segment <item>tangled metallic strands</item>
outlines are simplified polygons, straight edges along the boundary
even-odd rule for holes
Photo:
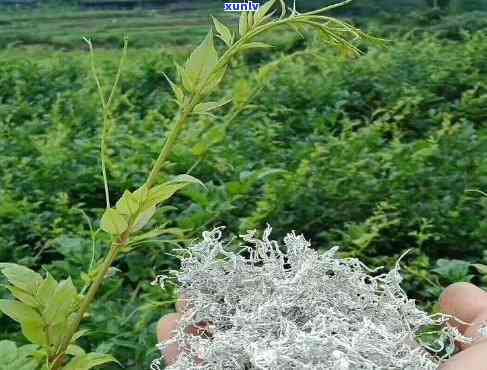
[[[310,242],[292,232],[284,238],[284,247],[269,239],[271,228],[267,229],[260,240],[253,231],[241,237],[247,244],[237,251],[222,240],[222,228],[209,232],[203,233],[203,241],[190,247],[182,261],[181,271],[173,273],[189,303],[189,307],[183,315],[180,327],[169,341],[159,344],[158,348],[163,351],[174,342],[182,349],[176,363],[166,368],[172,370],[205,369],[209,370],[250,369],[274,370],[301,369],[374,370],[378,369],[425,370],[437,369],[443,358],[431,351],[439,352],[451,347],[460,334],[446,323],[451,317],[444,315],[429,315],[416,307],[414,300],[408,299],[400,285],[402,278],[399,272],[399,263],[391,272],[379,274],[354,258],[345,259],[336,257],[337,246],[321,254],[310,248]],[[418,334],[423,328],[436,326],[443,342],[436,348],[418,343]],[[196,336],[184,328],[205,324],[204,335]]]

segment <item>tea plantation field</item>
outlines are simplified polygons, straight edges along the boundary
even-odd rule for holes
[[[228,237],[256,228],[262,231],[269,222],[277,239],[293,229],[305,235],[318,250],[339,244],[342,255],[358,257],[371,266],[391,267],[405,250],[411,250],[403,260],[406,290],[423,308],[432,311],[442,289],[452,282],[468,281],[487,286],[487,197],[480,192],[487,190],[487,36],[483,10],[453,14],[425,9],[407,15],[399,25],[397,14],[386,13],[376,18],[350,14],[350,18],[371,32],[389,38],[384,47],[362,46],[364,54],[354,59],[336,54],[314,37],[300,38],[287,31],[269,40],[277,46],[270,51],[249,51],[235,62],[219,96],[233,97],[233,102],[208,117],[192,119],[163,173],[167,176],[188,172],[205,183],[207,190],[192,186],[184,189],[151,222],[174,229],[172,233],[136,247],[117,263],[83,325],[90,333],[79,341],[84,348],[113,354],[127,369],[146,369],[157,355],[155,325],[161,315],[174,310],[175,289],[164,291],[149,284],[157,273],[179,267],[172,251],[215,226],[225,225]],[[105,205],[99,155],[101,116],[98,94],[90,70],[90,58],[81,36],[93,37],[97,67],[106,86],[115,78],[123,35],[129,35],[128,55],[114,100],[113,119],[107,140],[108,154],[107,166],[112,198],[119,198],[124,190],[140,187],[158,154],[177,108],[163,73],[176,80],[175,62],[182,63],[192,46],[200,42],[208,29],[208,14],[222,15],[221,2],[187,11],[108,11],[82,12],[71,7],[0,12],[0,261],[20,263],[50,273],[59,280],[70,274],[79,290],[84,286],[93,248],[90,227],[97,228]],[[16,323],[0,315],[0,338],[26,343]],[[98,232],[94,257],[104,255],[110,238]],[[233,107],[247,100],[252,104],[233,118]],[[264,76],[262,68],[278,61]],[[0,295],[6,297],[10,294],[1,286]],[[223,16],[227,22],[235,23],[232,16]]]

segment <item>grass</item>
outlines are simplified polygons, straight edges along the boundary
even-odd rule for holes
[[[157,10],[143,10],[97,11],[83,10],[74,7],[56,8],[43,7],[38,9],[18,10],[3,10],[0,15],[0,47],[5,48],[21,47],[23,48],[38,45],[53,49],[73,50],[83,47],[82,37],[91,37],[98,46],[111,47],[118,47],[125,33],[129,36],[131,48],[138,48],[173,45],[191,44],[197,41],[207,32],[209,15],[224,16],[221,3],[210,2],[202,4],[192,4],[183,8],[173,5]]]
[[[124,35],[128,35],[130,49],[139,48],[190,48],[200,41],[207,31],[210,14],[235,25],[235,14],[224,13],[221,1],[210,0],[199,2],[182,2],[167,5],[160,9],[152,10],[140,8],[132,10],[84,10],[78,6],[45,5],[36,9],[24,9],[14,10],[0,7],[0,48],[10,51],[14,48],[27,49],[32,47],[64,51],[79,50],[84,48],[83,36],[91,38],[97,48],[119,48]],[[360,0],[338,11],[339,16],[348,18],[360,27],[369,29],[375,34],[389,36],[419,29],[429,33],[438,33],[455,39],[461,36],[461,29],[472,31],[487,27],[485,20],[485,5],[471,5],[472,9],[478,12],[465,15],[452,11],[445,21],[444,16],[428,10],[423,1],[403,0],[391,4],[381,0]],[[303,10],[308,7],[315,8],[331,1],[320,0],[303,2],[300,6]]]

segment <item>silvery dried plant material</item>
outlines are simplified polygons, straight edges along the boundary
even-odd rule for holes
[[[172,339],[157,346],[162,350],[175,341],[182,350],[176,363],[166,369],[172,370],[205,369],[219,370],[238,369],[284,370],[289,369],[335,369],[339,370],[380,369],[420,370],[437,369],[441,359],[431,352],[444,350],[443,341],[451,344],[461,335],[446,323],[449,318],[444,315],[431,316],[417,308],[414,301],[408,298],[400,286],[399,263],[391,272],[380,274],[375,270],[371,270],[357,259],[342,259],[337,257],[337,246],[322,254],[310,248],[310,242],[292,232],[285,237],[283,246],[269,239],[271,228],[267,229],[260,240],[253,231],[241,237],[246,243],[237,253],[222,238],[222,228],[203,233],[203,241],[190,247],[182,261],[181,270],[173,273],[190,305]],[[437,326],[443,338],[437,349],[418,344],[417,335],[420,330],[431,325]],[[206,323],[206,334],[198,336],[190,333],[185,328]],[[159,361],[155,361],[152,368],[157,370]]]
[[[478,330],[481,337],[487,337],[487,324],[485,324],[478,329],[480,330]]]

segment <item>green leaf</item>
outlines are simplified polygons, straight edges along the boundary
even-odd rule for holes
[[[0,310],[8,316],[19,323],[20,323],[22,332],[25,337],[34,344],[45,345],[47,340],[44,330],[45,326],[43,319],[39,313],[31,307],[23,303],[11,300],[0,300]]]
[[[207,153],[210,146],[209,145],[209,144],[203,141],[201,141],[196,144],[195,145],[192,150],[192,154],[196,156],[202,156]]]
[[[28,359],[28,363],[25,363],[25,361],[19,360],[23,362],[19,364],[17,363],[19,362],[15,362],[15,365],[13,365],[16,370],[37,370],[39,367],[39,361],[35,360],[37,359],[31,358],[33,359]],[[45,369],[40,369],[43,370]]]
[[[156,209],[156,206],[154,205],[139,214],[136,218],[134,222],[134,226],[132,227],[132,231],[134,232],[138,231],[144,227],[148,223],[155,213]]]
[[[275,0],[271,0],[260,6],[258,11],[254,13],[254,25],[258,25],[266,15],[274,4],[275,2]]]
[[[87,370],[91,369],[96,366],[101,365],[112,362],[114,362],[120,365],[116,359],[112,356],[107,354],[96,353],[92,352],[94,353],[90,353],[75,357],[64,367],[64,370]]]
[[[473,267],[477,269],[477,270],[480,274],[487,275],[487,265],[481,264],[472,264]]]
[[[144,185],[140,187],[140,188],[133,192],[133,194],[134,198],[138,201],[139,205],[139,207],[141,207],[145,201],[148,195],[148,190],[147,186]]]
[[[61,281],[56,288],[51,298],[42,313],[45,320],[49,325],[54,325],[58,323],[66,321],[69,315],[76,310],[79,298],[77,291],[69,277],[68,279]]]
[[[206,83],[208,78],[214,70],[218,60],[218,56],[214,46],[212,29],[203,41],[193,52],[190,56],[186,64],[185,71],[188,78],[193,89],[187,89],[192,92],[193,92],[201,87],[201,85]]]
[[[175,95],[176,99],[176,101],[180,104],[182,104],[184,100],[184,94],[183,90],[172,81],[170,79],[163,71],[163,74],[166,79],[170,85]]]
[[[231,98],[227,98],[217,102],[211,102],[201,103],[199,104],[195,107],[193,112],[197,114],[201,114],[209,112],[225,105],[229,103],[232,99]]]
[[[232,95],[233,95],[233,99],[234,103],[235,104],[242,107],[246,105],[252,95],[252,89],[250,84],[249,81],[243,79],[239,79],[235,84]]]
[[[214,17],[212,17],[218,36],[226,45],[230,47],[233,43],[234,39],[233,35],[229,28],[217,19]]]
[[[32,295],[25,291],[21,289],[17,288],[13,286],[6,286],[6,287],[12,294],[12,295],[20,301],[32,307],[36,307],[39,305],[37,301]]]
[[[195,184],[207,189],[204,183],[200,180],[190,175],[186,174],[182,174],[176,176],[166,183],[167,184],[185,183],[188,184]]]
[[[113,235],[119,235],[128,229],[128,224],[126,220],[118,210],[111,208],[106,210],[101,220],[100,227],[106,232]]]
[[[44,346],[47,344],[47,337],[45,331],[45,325],[40,322],[22,322],[21,325],[22,334],[32,343],[37,345]]]
[[[183,86],[187,91],[191,92],[195,90],[195,85],[194,81],[191,80],[190,77],[185,69],[178,65],[176,65],[177,71]]]
[[[47,328],[47,332],[49,340],[49,343],[51,347],[56,348],[61,344],[64,338],[64,333],[66,332],[67,328],[67,324],[64,320],[60,322],[55,323],[57,324],[50,324]]]
[[[451,283],[458,282],[469,282],[473,277],[469,272],[470,263],[462,260],[448,259],[438,259],[437,262],[437,267],[431,270],[438,274],[447,280]]]
[[[15,343],[7,340],[2,340],[0,343],[0,356],[1,362],[0,369],[7,370],[37,370],[40,360],[40,356],[36,356],[37,358],[32,357],[38,349],[38,346],[30,344],[19,347],[17,347]]]
[[[176,183],[174,184],[168,183],[156,186],[150,190],[146,203],[149,206],[154,206],[172,197],[175,193],[183,188],[189,184],[187,183]]]
[[[10,284],[31,294],[35,294],[35,292],[42,281],[42,276],[39,274],[24,266],[19,265],[11,263],[1,263],[0,266],[1,271],[6,277]]]
[[[71,344],[67,347],[66,352],[68,354],[74,356],[82,356],[86,354],[86,353],[80,346]]]
[[[226,72],[227,68],[227,66],[225,66],[221,68],[215,71],[214,71],[208,80],[202,91],[203,94],[207,94],[211,92],[219,85],[223,78]]]
[[[0,302],[0,310],[5,314],[14,320],[20,323],[26,323],[30,322],[35,323],[41,323],[43,322],[42,318],[38,312],[29,306],[24,303],[12,300],[8,300],[2,299]]]
[[[89,331],[88,329],[84,329],[77,331],[73,336],[71,341],[74,343],[75,342],[80,338],[86,335]]]
[[[14,361],[17,356],[17,347],[15,343],[11,341],[6,340],[2,340],[1,342],[0,340],[0,357],[3,364],[7,364]]]
[[[182,238],[184,234],[183,230],[178,228],[167,228],[161,227],[163,228],[158,228],[144,233],[133,237],[132,239],[131,237],[131,243],[134,243],[139,242],[144,240],[153,239],[165,234],[173,235],[177,237]]]
[[[242,11],[239,20],[239,33],[242,37],[247,33],[248,27],[248,12]]]
[[[287,173],[286,172],[288,171],[281,169],[263,169],[259,171],[258,171],[256,175],[256,177],[258,180],[262,180],[263,178],[277,174]]]
[[[58,284],[58,283],[48,272],[46,278],[42,281],[37,292],[36,297],[39,302],[41,306],[45,307],[51,299]]]
[[[138,211],[139,207],[139,205],[138,198],[133,195],[132,193],[127,190],[123,193],[123,195],[122,196],[116,204],[116,210],[121,214],[129,216],[133,215]]]
[[[18,348],[18,357],[25,357],[30,356],[36,352],[39,346],[30,344],[31,345],[24,345]],[[0,357],[0,358],[4,358],[2,357]],[[0,346],[1,348],[1,344]]]

